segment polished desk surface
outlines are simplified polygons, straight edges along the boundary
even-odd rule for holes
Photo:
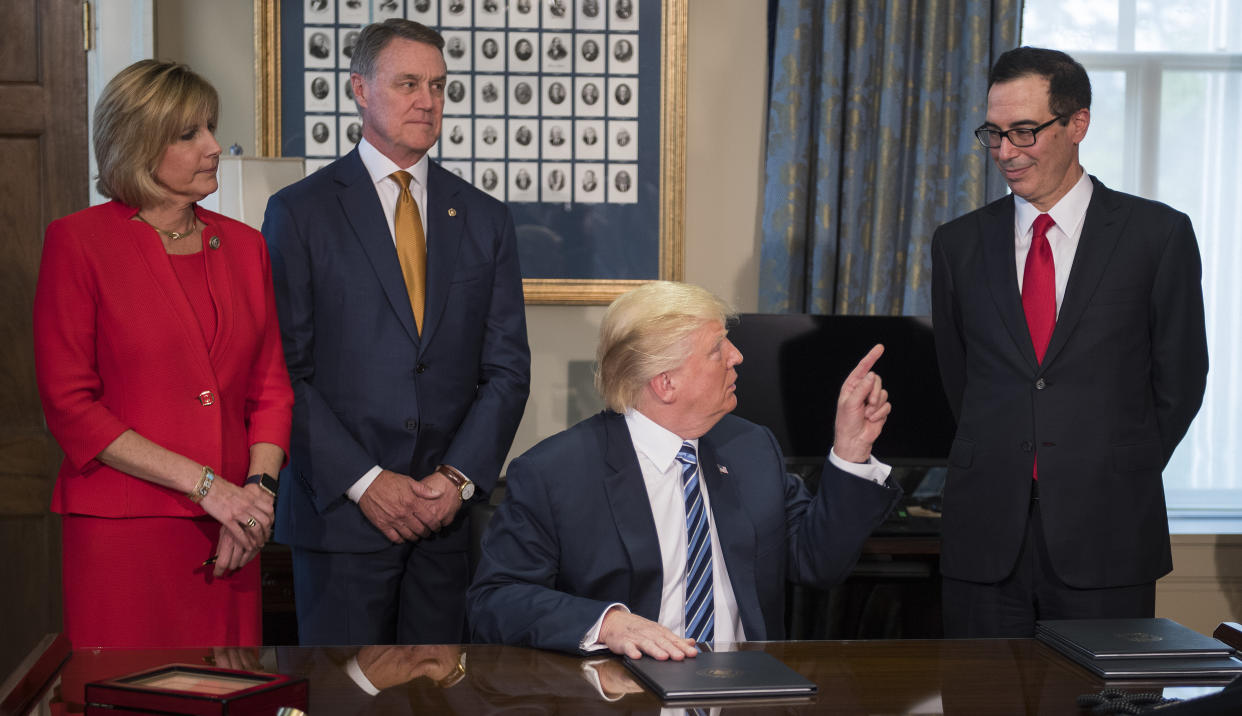
[[[121,676],[169,663],[210,664],[299,675],[309,679],[310,715],[414,713],[442,714],[531,713],[661,713],[661,702],[632,683],[617,659],[592,660],[526,648],[490,645],[339,648],[304,647],[156,650],[73,650],[33,713],[75,713],[83,711],[83,689],[85,682]],[[1104,683],[1035,640],[909,640],[905,641],[844,641],[744,643],[735,648],[767,651],[818,685],[819,693],[811,699],[783,703],[727,705],[711,713],[968,714],[1076,714],[1075,697],[1104,689]],[[345,673],[345,664],[355,657],[368,666],[367,673],[382,690],[376,697],[362,692]],[[597,664],[604,681],[615,689],[632,691],[607,702],[582,673],[585,664]],[[1159,684],[1146,683],[1133,690],[1150,690]],[[664,714],[686,714],[680,707]]]

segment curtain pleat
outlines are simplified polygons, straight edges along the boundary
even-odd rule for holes
[[[995,57],[1017,43],[1022,0],[777,0],[769,102],[759,296],[760,311],[780,313],[923,315],[930,313],[930,238],[937,225],[1000,196],[1007,190],[971,133],[986,113],[986,75]]]

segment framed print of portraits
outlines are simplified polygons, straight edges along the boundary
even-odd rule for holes
[[[448,71],[441,138],[429,157],[512,209],[528,303],[604,304],[638,283],[656,278],[678,280],[683,275],[686,0],[255,0],[260,146],[264,156],[305,156],[308,174],[351,152],[363,133],[350,85],[349,62],[362,25],[401,16],[438,29],[445,39],[444,56]]]

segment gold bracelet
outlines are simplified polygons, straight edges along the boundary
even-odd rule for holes
[[[205,464],[202,468],[202,474],[195,488],[186,495],[191,501],[197,504],[201,502],[207,495],[213,483],[216,476],[213,469]]]

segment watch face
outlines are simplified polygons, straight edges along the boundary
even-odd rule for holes
[[[275,497],[278,491],[278,480],[270,475],[263,474],[259,483],[261,488],[266,491],[274,497]]]
[[[460,489],[460,495],[462,500],[465,501],[469,500],[474,496],[475,490],[475,486],[473,482],[466,482]]]

